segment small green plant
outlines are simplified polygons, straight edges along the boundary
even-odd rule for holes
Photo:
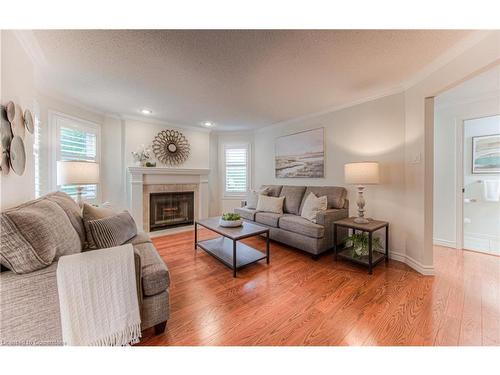
[[[352,247],[352,255],[359,258],[368,255],[368,235],[364,233],[355,233],[346,238],[346,247]],[[382,246],[379,238],[374,237],[372,240],[372,250],[376,251],[377,250],[381,250]]]
[[[240,220],[240,215],[236,213],[225,213],[222,215],[222,219],[226,221],[233,221]]]

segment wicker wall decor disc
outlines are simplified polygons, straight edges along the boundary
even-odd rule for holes
[[[157,159],[162,163],[168,165],[179,165],[186,161],[189,156],[190,150],[190,146],[188,141],[184,135],[180,132],[175,130],[163,130],[157,134],[153,141],[152,146],[153,151]]]

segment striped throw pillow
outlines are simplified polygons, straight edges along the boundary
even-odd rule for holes
[[[107,248],[121,245],[133,237],[137,235],[137,228],[135,223],[129,212],[124,211],[116,215],[99,219],[86,221],[85,225],[87,232],[92,238],[92,240],[98,249]]]

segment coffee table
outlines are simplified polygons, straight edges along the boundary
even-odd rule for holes
[[[233,277],[236,277],[237,270],[250,264],[266,259],[266,263],[269,264],[269,229],[262,226],[247,222],[243,222],[242,226],[231,228],[223,227],[219,225],[219,217],[212,217],[195,221],[195,242],[194,244],[195,252],[198,246],[233,270]],[[266,234],[266,254],[252,247],[238,241],[243,239],[262,234]],[[213,239],[198,241],[198,225],[202,226],[222,236]]]

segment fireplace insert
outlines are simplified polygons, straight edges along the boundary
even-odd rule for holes
[[[152,231],[193,224],[194,216],[194,192],[163,192],[159,193],[150,193],[150,231]]]

